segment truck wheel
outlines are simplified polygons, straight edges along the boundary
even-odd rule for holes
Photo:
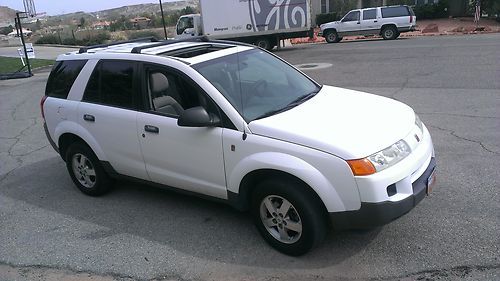
[[[66,153],[66,163],[68,171],[73,181],[80,191],[91,196],[99,196],[109,191],[112,183],[109,177],[105,172],[98,159],[90,148],[86,145],[80,142],[76,142],[71,144]]]
[[[388,40],[392,40],[397,38],[398,37],[398,33],[397,29],[393,26],[387,26],[389,27],[385,27],[382,31],[382,35],[383,39]]]
[[[251,212],[257,228],[267,243],[279,251],[285,254],[295,256],[303,255],[322,241],[326,234],[327,226],[321,204],[313,195],[310,191],[293,181],[287,180],[271,179],[258,184],[252,195]]]
[[[325,37],[326,41],[326,42],[331,43],[336,43],[343,39],[341,38],[343,37],[339,37],[336,31],[327,31],[327,32],[324,37]]]
[[[265,49],[269,51],[272,50],[273,47],[268,38],[264,37],[261,37],[257,39],[254,44],[259,47],[263,49]]]

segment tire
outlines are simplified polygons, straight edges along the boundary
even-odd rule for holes
[[[257,39],[254,44],[259,47],[261,48],[269,51],[272,50],[273,46],[270,42],[269,38],[265,37],[261,37]]]
[[[97,196],[102,195],[111,190],[112,182],[102,167],[98,159],[91,149],[87,145],[80,142],[76,142],[70,145],[66,153],[66,165],[69,173],[74,183],[82,193],[92,196]]]
[[[387,26],[389,27],[385,27],[382,31],[381,34],[383,38],[383,39],[388,40],[392,40],[396,39],[399,35],[398,31],[397,31],[396,27],[392,26]]]
[[[336,31],[327,31],[324,37],[327,43],[337,43],[341,41],[342,39],[342,37],[339,37]]]
[[[325,237],[327,230],[327,225],[325,217],[325,211],[321,208],[322,204],[307,188],[293,180],[281,179],[272,179],[264,181],[257,185],[252,194],[251,211],[254,222],[258,230],[267,243],[277,250],[285,254],[293,256],[303,255],[319,244]]]

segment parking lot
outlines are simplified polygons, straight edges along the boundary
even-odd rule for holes
[[[413,107],[432,133],[438,164],[438,182],[432,194],[405,216],[383,227],[368,231],[351,231],[331,234],[321,246],[305,256],[296,258],[283,255],[270,248],[260,237],[249,216],[217,203],[131,183],[119,182],[114,191],[103,197],[94,198],[82,195],[73,185],[62,160],[50,147],[43,131],[39,107],[48,73],[39,71],[30,79],[0,81],[0,280],[48,280],[62,278],[77,280],[329,280],[500,280],[500,206],[499,186],[500,140],[500,34],[404,38],[394,41],[374,40],[342,42],[337,44],[295,45],[275,53],[295,65],[306,65],[303,71],[321,83],[369,92],[399,100]],[[369,117],[377,114],[377,103],[370,112],[354,112]],[[327,63],[325,67],[314,68],[318,63]]]

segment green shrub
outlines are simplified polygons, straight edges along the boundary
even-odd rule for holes
[[[338,20],[337,15],[337,13],[322,13],[324,14],[320,14],[316,15],[316,23],[318,26],[322,24]]]
[[[435,4],[430,4],[418,5],[413,8],[414,12],[417,17],[417,19],[427,19],[444,18],[448,16],[448,1],[446,0],[440,0],[439,3]]]
[[[53,34],[49,34],[39,38],[36,42],[36,44],[61,44],[59,36]]]
[[[156,39],[164,39],[162,35],[161,37],[157,32],[150,30],[146,30],[144,31],[140,31],[128,34],[128,39],[131,40],[139,38],[149,37],[153,37]]]

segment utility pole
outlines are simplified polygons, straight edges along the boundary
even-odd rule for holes
[[[167,32],[166,28],[164,15],[162,3],[162,0],[159,0],[160,6],[161,11],[162,21],[164,32],[165,40],[167,40]]]

